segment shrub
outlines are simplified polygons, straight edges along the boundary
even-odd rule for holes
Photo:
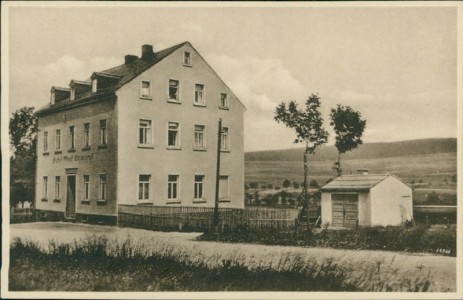
[[[316,181],[318,180],[312,179],[309,184],[310,187],[314,188],[318,188],[319,186],[318,182]]]
[[[439,195],[435,192],[434,191],[429,194],[428,193],[427,199],[429,202],[435,204],[439,202],[440,200]]]
[[[300,185],[299,186],[299,182],[298,184],[295,180],[293,183],[293,185],[294,189],[298,189]]]

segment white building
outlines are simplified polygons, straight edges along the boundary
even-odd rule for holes
[[[337,178],[322,187],[321,208],[321,212],[322,224],[328,223],[329,227],[354,227],[358,224],[360,226],[378,226],[399,225],[413,218],[412,190],[409,186],[393,175],[371,175],[365,173],[358,175],[344,175]]]

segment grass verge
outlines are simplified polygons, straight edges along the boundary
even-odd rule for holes
[[[252,243],[273,245],[296,246],[327,247],[345,249],[368,250],[383,250],[434,253],[451,256],[456,256],[456,226],[433,229],[425,225],[416,225],[409,227],[402,226],[374,227],[368,227],[355,229],[337,230],[326,230],[328,229],[314,230],[309,236],[305,227],[296,231],[284,231],[274,228],[269,228],[257,230],[242,226],[233,231],[223,232],[218,235],[211,233],[206,233],[197,239],[202,240],[241,243]]]
[[[216,256],[212,262],[206,258],[192,259],[187,251],[178,251],[171,247],[159,247],[155,252],[130,239],[122,241],[109,240],[105,237],[94,236],[72,243],[59,244],[51,242],[44,248],[35,243],[16,239],[11,245],[10,251],[9,290],[14,291],[427,291],[430,286],[429,273],[418,277],[408,276],[402,278],[390,276],[391,272],[382,272],[377,265],[367,266],[360,277],[354,278],[349,275],[352,271],[350,266],[338,264],[334,259],[308,260],[300,254],[288,253],[282,255],[277,263],[270,266],[259,265],[251,267],[239,259],[224,259]]]

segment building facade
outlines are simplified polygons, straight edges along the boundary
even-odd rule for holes
[[[390,174],[381,175],[364,173],[359,175],[343,175],[330,182],[321,188],[322,195],[321,200],[321,215],[322,223],[332,227],[380,226],[396,226],[413,219],[413,210],[412,189],[398,178]]]
[[[188,41],[156,53],[150,45],[142,46],[142,56],[126,55],[124,64],[101,72],[94,72],[88,81],[71,80],[68,88],[52,87],[50,104],[38,111],[38,147],[36,195],[36,208],[46,214],[52,214],[59,218],[70,218],[79,220],[104,219],[115,222],[118,204],[166,206],[214,206],[218,139],[218,119],[222,120],[219,207],[244,207],[244,149],[243,120],[245,107]]]

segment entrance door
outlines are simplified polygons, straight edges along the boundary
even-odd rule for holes
[[[74,175],[68,175],[67,178],[67,186],[66,207],[66,217],[69,218],[75,218],[76,204],[75,196],[76,194],[76,176]]]
[[[358,194],[331,194],[332,206],[332,211],[333,227],[349,227],[351,228],[356,226],[358,218]]]

